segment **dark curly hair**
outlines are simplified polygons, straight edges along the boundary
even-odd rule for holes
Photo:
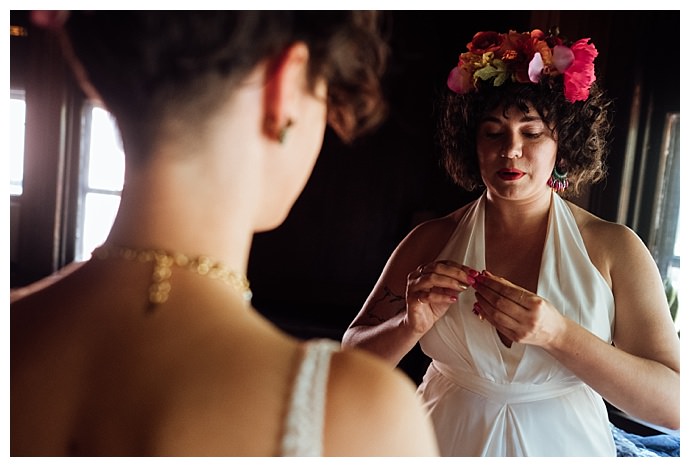
[[[128,146],[138,154],[145,154],[161,131],[161,123],[174,117],[188,128],[201,130],[219,103],[263,60],[279,56],[292,43],[303,40],[309,48],[309,77],[312,89],[318,78],[325,78],[328,85],[328,122],[341,138],[348,141],[380,122],[385,114],[379,83],[388,55],[388,47],[382,35],[380,15],[375,12],[338,11],[78,11],[71,13],[65,28],[73,55],[85,70],[87,79],[94,87],[106,106],[115,116]]]
[[[483,116],[499,108],[506,112],[510,107],[515,107],[526,113],[531,104],[550,129],[554,130],[557,137],[557,164],[560,170],[567,171],[570,184],[564,195],[577,194],[583,184],[601,181],[606,175],[605,159],[608,151],[608,139],[611,129],[610,111],[612,102],[595,82],[590,89],[589,97],[585,100],[572,103],[565,99],[562,76],[542,80],[539,84],[508,82],[500,86],[479,82],[477,91],[459,95],[447,89],[442,99],[438,138],[442,153],[443,165],[454,182],[470,192],[483,185],[479,169],[476,148],[477,127]]]

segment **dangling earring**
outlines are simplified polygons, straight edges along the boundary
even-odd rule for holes
[[[288,118],[288,119],[283,127],[279,130],[277,139],[280,144],[284,144],[289,128],[294,124],[293,120]]]
[[[560,173],[556,167],[553,168],[552,175],[547,182],[548,186],[557,193],[561,193],[567,189],[569,185],[569,182],[567,178],[567,172]]]

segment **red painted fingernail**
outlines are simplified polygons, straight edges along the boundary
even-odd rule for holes
[[[479,275],[480,273],[477,271],[473,269],[470,269],[468,272],[468,273],[471,277],[475,277]]]

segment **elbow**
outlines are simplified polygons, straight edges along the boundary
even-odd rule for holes
[[[662,425],[672,430],[679,430],[680,428],[681,411],[680,402],[680,376],[679,371],[675,371],[676,375],[677,383],[669,398],[669,402],[667,405],[670,409],[662,424]]]
[[[657,415],[657,419],[651,422],[663,427],[675,431],[680,429],[680,397],[678,392],[674,392],[674,394],[667,398],[662,407],[658,407]]]
[[[672,423],[665,426],[668,428],[674,431],[679,431],[680,429],[680,421],[678,417],[678,419]]]
[[[676,431],[680,429],[680,411],[679,409],[673,412],[675,413],[670,413],[665,419],[660,421],[660,425],[671,430]]]

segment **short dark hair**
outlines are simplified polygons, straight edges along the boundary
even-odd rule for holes
[[[192,127],[204,124],[224,95],[228,95],[262,60],[276,57],[291,44],[303,40],[310,50],[309,75],[312,87],[318,78],[325,78],[328,84],[328,121],[343,139],[348,140],[378,123],[384,115],[379,80],[383,73],[388,51],[386,43],[380,32],[379,16],[374,12],[335,11],[89,11],[71,13],[66,28],[74,55],[86,72],[88,81],[93,85],[107,107],[117,118],[125,139],[140,153],[145,153],[160,130],[160,122],[174,117]],[[121,120],[132,123],[129,128],[122,128]]]
[[[598,182],[605,177],[606,171],[605,159],[608,152],[608,140],[611,130],[610,110],[612,102],[595,81],[590,89],[587,100],[570,103],[565,99],[562,75],[536,83],[507,82],[500,86],[479,82],[477,91],[460,95],[448,90],[443,94],[438,135],[444,167],[454,182],[469,191],[477,190],[483,184],[480,173],[476,151],[477,127],[483,116],[499,108],[505,111],[514,106],[526,113],[530,104],[557,136],[557,163],[559,168],[567,171],[570,185],[563,195],[576,194],[584,183]]]

